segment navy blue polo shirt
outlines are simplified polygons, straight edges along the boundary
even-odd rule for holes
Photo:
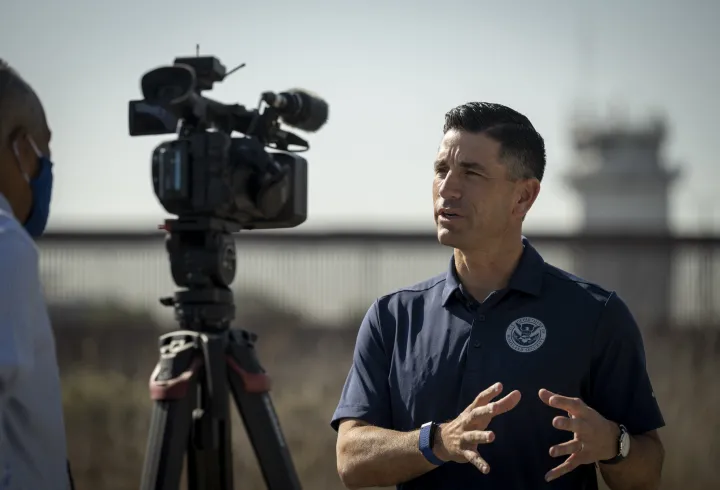
[[[552,428],[552,418],[566,413],[544,405],[537,395],[541,387],[565,396],[578,397],[608,419],[625,425],[631,434],[639,434],[665,426],[647,373],[643,341],[638,326],[624,302],[616,295],[546,263],[525,238],[524,253],[505,290],[496,291],[480,304],[463,292],[452,259],[447,273],[377,299],[369,309],[359,329],[351,368],[330,425],[336,430],[342,418],[359,418],[375,426],[401,431],[417,430],[426,421],[446,422],[456,417],[482,391],[499,381],[505,386],[501,396],[518,389],[523,397],[514,409],[493,419],[488,427],[497,435],[493,444],[479,445],[479,452],[492,468],[487,476],[471,465],[449,462],[397,487],[401,489],[448,489],[475,488],[505,490],[540,488],[565,489],[598,489],[594,465],[584,465],[548,484],[543,476],[565,459],[549,457],[549,447],[572,439],[572,433]]]

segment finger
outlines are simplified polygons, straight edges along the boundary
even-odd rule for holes
[[[551,457],[557,457],[564,456],[576,453],[580,453],[584,448],[583,444],[580,440],[574,439],[573,440],[560,444],[554,446],[550,448],[549,453]]]
[[[481,392],[474,400],[469,406],[468,409],[472,410],[474,408],[484,406],[501,393],[503,388],[502,384],[498,382]]]
[[[521,398],[521,394],[517,389],[496,402],[491,402],[484,406],[474,409],[471,413],[471,420],[481,417],[486,416],[494,417],[512,410],[519,402]]]
[[[510,393],[501,399],[496,402],[491,402],[492,409],[490,414],[493,416],[499,415],[507,412],[511,410],[517,406],[521,399],[521,395],[520,391],[515,390]]]
[[[542,401],[551,407],[560,409],[574,415],[580,414],[586,407],[583,401],[578,398],[573,398],[559,395],[544,389],[539,390],[539,396]]]
[[[493,442],[495,438],[494,432],[490,431],[469,431],[462,434],[461,439],[464,444],[469,445],[477,446],[479,444],[488,444]]]
[[[490,472],[490,468],[487,462],[475,451],[469,450],[463,451],[463,455],[468,462],[480,470],[484,475]]]
[[[572,454],[563,463],[549,471],[545,476],[545,480],[549,482],[558,478],[572,471],[579,466],[579,463],[576,454]]]
[[[538,393],[539,397],[540,397],[541,401],[547,405],[550,405],[549,400],[555,393],[545,389],[540,389]]]
[[[572,418],[566,417],[558,416],[553,419],[552,424],[556,429],[563,430],[576,433],[580,431],[580,428],[582,424],[581,420],[576,418]]]

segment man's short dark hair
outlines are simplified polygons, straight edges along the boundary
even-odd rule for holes
[[[484,102],[471,102],[453,108],[445,114],[443,134],[452,129],[466,131],[472,133],[482,133],[501,144],[500,158],[508,164],[508,169],[511,177],[516,179],[535,178],[542,182],[546,161],[546,155],[544,141],[542,137],[535,129],[527,117],[512,109],[501,104]]]
[[[44,111],[41,102],[32,88],[6,61],[0,59],[0,144],[5,144],[16,129],[23,127],[30,131],[43,131],[47,126]]]

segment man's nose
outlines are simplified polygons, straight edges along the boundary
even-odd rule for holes
[[[441,198],[448,199],[459,199],[461,196],[461,184],[456,173],[457,172],[449,171],[445,176],[440,185],[439,190],[439,194]]]

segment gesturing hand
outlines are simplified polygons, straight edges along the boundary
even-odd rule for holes
[[[479,394],[476,398],[456,419],[440,425],[436,447],[436,454],[440,459],[462,463],[471,463],[486,475],[490,469],[489,464],[478,454],[477,445],[494,442],[494,432],[485,430],[493,417],[507,412],[517,405],[521,397],[520,392],[516,390],[495,402],[491,401],[503,391],[501,383],[497,383]]]
[[[605,418],[578,398],[571,398],[555,394],[542,388],[539,392],[540,399],[549,406],[563,410],[568,413],[568,417],[559,416],[554,418],[552,423],[555,428],[574,433],[573,440],[551,447],[549,451],[551,457],[569,456],[563,463],[549,471],[545,476],[546,481],[551,481],[573,470],[581,465],[612,458],[617,454],[617,440],[619,433],[619,427]]]

